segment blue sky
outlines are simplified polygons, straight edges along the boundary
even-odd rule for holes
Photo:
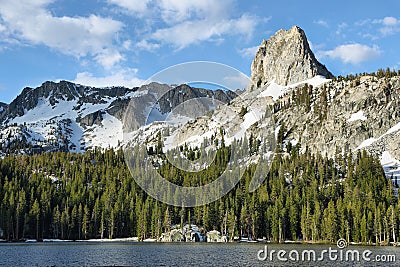
[[[328,3],[321,1],[264,1],[207,0],[197,1],[169,0],[98,0],[94,1],[60,0],[0,0],[0,101],[8,103],[18,95],[25,86],[35,87],[47,80],[66,80],[94,86],[121,85],[132,87],[137,85],[159,71],[175,64],[196,60],[213,61],[229,65],[250,76],[251,63],[258,45],[281,28],[287,29],[296,24],[304,29],[317,57],[334,75],[375,71],[380,68],[400,69],[400,0],[378,1],[332,1]]]

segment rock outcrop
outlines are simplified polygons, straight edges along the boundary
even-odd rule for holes
[[[297,83],[311,78],[315,76],[320,75],[330,78],[333,76],[324,65],[318,62],[310,48],[307,38],[304,32],[301,28],[294,26],[289,31],[280,30],[269,39],[262,42],[256,55],[251,67],[251,78],[253,82],[257,87],[261,87],[268,82],[273,81],[280,85],[285,85]]]
[[[163,242],[204,242],[206,238],[202,235],[198,226],[186,224],[181,228],[180,229],[178,225],[175,225],[173,230],[162,233],[158,241]]]

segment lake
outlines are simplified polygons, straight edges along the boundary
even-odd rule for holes
[[[217,244],[203,243],[157,243],[117,242],[56,242],[52,243],[0,243],[0,266],[7,266],[214,266],[326,266],[400,266],[400,248],[394,247],[371,247],[351,246],[342,250],[342,260],[340,260],[340,250],[334,245],[270,244],[221,243]],[[346,261],[346,252],[351,259],[352,253],[347,253],[348,250],[357,250],[361,261]],[[277,252],[272,253],[272,262],[268,258],[263,261],[259,260],[258,256],[263,259],[266,248],[269,256],[272,250],[285,252],[280,252],[280,258],[287,261],[278,260]],[[312,261],[312,253],[308,255],[311,250],[316,252],[316,261]],[[336,254],[336,261],[329,260],[329,246],[332,251],[331,256],[334,260]],[[376,256],[386,261],[378,264]],[[322,262],[317,261],[321,254],[325,256]],[[363,253],[369,255],[363,255],[371,261],[362,260]],[[301,261],[302,253],[304,253],[306,261]],[[294,259],[299,255],[299,261],[289,260]],[[311,255],[311,261],[306,259]],[[321,252],[327,250],[326,254]]]

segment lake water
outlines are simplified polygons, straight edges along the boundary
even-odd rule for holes
[[[0,243],[0,266],[7,266],[214,266],[336,266],[400,266],[400,248],[392,247],[365,247],[353,246],[343,249],[343,258],[341,262],[338,248],[334,245],[305,245],[287,244],[281,245],[275,244],[253,244],[233,243],[221,244],[199,243],[144,243],[112,242],[108,243],[94,242],[59,242],[55,243]],[[337,251],[337,261],[331,261],[327,252],[322,262],[314,261],[301,261],[301,255],[304,250],[315,250],[317,261],[323,250],[329,251],[329,247]],[[285,262],[277,260],[277,254],[273,254],[273,261],[266,259],[262,261],[258,259],[258,254],[262,258],[265,253],[257,253],[261,250],[265,250],[265,245],[267,245],[268,256],[272,250],[283,250],[287,253],[280,256],[289,260]],[[346,261],[345,254],[347,250],[359,250],[360,261]],[[369,262],[362,259],[362,255],[367,250],[371,250],[367,254]],[[289,256],[295,258],[297,253],[292,251],[298,251],[300,260],[296,261],[290,260]],[[379,263],[375,261],[376,256],[389,262]]]

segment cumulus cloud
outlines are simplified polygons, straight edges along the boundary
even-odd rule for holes
[[[124,25],[120,22],[110,18],[106,18],[95,15],[91,15],[87,17],[70,17],[66,16],[60,17],[53,16],[45,7],[53,1],[49,0],[22,0],[20,1],[1,1],[0,16],[9,33],[9,37],[24,43],[38,45],[44,45],[61,53],[74,56],[78,58],[89,56],[93,57],[96,61],[108,69],[120,61],[124,58],[116,44],[116,34],[123,29]]]
[[[89,86],[98,87],[119,86],[123,86],[131,88],[133,87],[140,86],[144,81],[138,78],[137,79],[137,74],[138,70],[129,68],[127,69],[117,71],[105,76],[97,77],[93,74],[89,72],[84,72],[78,73],[76,77],[73,81],[75,83]]]
[[[254,28],[257,23],[257,18],[244,13],[239,19],[234,19],[215,21],[205,19],[201,20],[191,20],[182,22],[171,27],[156,30],[150,37],[150,39],[157,41],[163,44],[170,44],[179,49],[184,48],[192,44],[198,43],[202,41],[211,41],[216,40],[221,41],[222,36],[227,35],[240,35],[248,37],[252,35]]]
[[[397,18],[391,17],[385,17],[382,21],[383,24],[387,26],[394,26],[400,24],[400,22]]]
[[[325,57],[329,57],[335,59],[340,59],[345,63],[358,64],[365,61],[369,61],[374,59],[380,56],[382,52],[378,46],[369,46],[356,43],[353,44],[349,44],[337,46],[334,50],[322,51],[318,52],[318,57],[320,58]]]
[[[158,23],[157,27],[147,27],[150,29],[143,35],[143,39],[137,43],[137,47],[143,50],[152,51],[165,44],[170,45],[179,50],[193,44],[205,41],[210,41],[219,42],[223,41],[225,36],[234,35],[249,37],[253,34],[255,28],[260,21],[258,17],[247,14],[237,17],[232,17],[230,14],[234,5],[234,0],[222,0],[216,1],[212,0],[194,1],[170,0],[145,0],[140,8],[143,16],[147,16]],[[129,0],[108,0],[109,3],[116,5],[122,9],[127,9],[132,11],[132,16],[136,16],[137,6],[129,3]]]

